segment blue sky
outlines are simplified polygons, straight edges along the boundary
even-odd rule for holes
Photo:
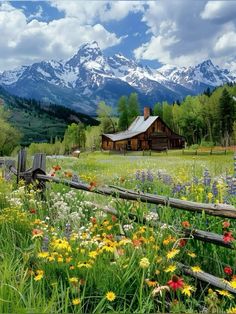
[[[20,65],[33,63],[41,60],[56,59],[67,59],[77,52],[80,45],[91,41],[96,40],[106,56],[119,52],[130,58],[135,58],[140,62],[157,68],[162,65],[167,64],[179,66],[186,66],[193,65],[210,58],[216,64],[236,71],[236,1],[176,0],[140,1],[75,1],[51,0],[49,1],[0,1],[0,71],[13,68]]]

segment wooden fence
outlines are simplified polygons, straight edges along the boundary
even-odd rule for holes
[[[217,150],[213,149],[205,150],[199,149],[193,150],[183,149],[182,152],[183,155],[226,155],[228,151],[229,152],[232,152],[229,150],[227,151],[226,149],[222,150]]]
[[[233,206],[225,204],[209,204],[193,202],[146,193],[137,192],[112,185],[104,187],[98,187],[91,189],[91,186],[88,184],[66,180],[50,176],[46,174],[46,156],[43,154],[35,154],[33,161],[32,168],[26,169],[26,162],[27,158],[26,154],[26,150],[21,150],[18,155],[17,170],[13,163],[9,163],[8,167],[11,172],[16,175],[17,181],[24,180],[26,184],[34,183],[43,190],[46,188],[46,182],[52,182],[66,185],[72,188],[102,195],[116,197],[127,200],[162,205],[164,204],[163,211],[167,205],[170,208],[200,213],[204,212],[207,215],[236,219],[236,208]],[[206,242],[229,249],[235,249],[234,244],[224,241],[223,236],[212,232],[194,229],[177,230],[177,232],[181,234],[183,238],[190,238],[201,241]],[[222,279],[202,271],[198,273],[192,271],[191,268],[178,262],[179,268],[187,275],[195,278],[218,288],[226,290],[236,295],[236,289],[234,289],[226,282],[222,281]],[[120,214],[115,208],[94,204],[95,209],[97,207],[103,211],[114,215],[121,219]],[[128,216],[141,224],[151,223],[143,219],[132,213],[128,213]],[[158,222],[153,224],[153,227],[158,228],[164,225],[163,222]]]

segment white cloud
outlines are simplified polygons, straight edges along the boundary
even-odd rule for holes
[[[235,17],[236,11],[236,6],[234,1],[208,1],[205,6],[203,11],[201,13],[201,17],[204,19],[223,21],[227,21]]]
[[[214,50],[216,53],[223,52],[228,52],[231,48],[232,50],[232,51],[235,55],[236,41],[236,32],[234,31],[228,31],[230,32],[226,33],[219,37],[217,41],[214,46]]]
[[[236,6],[234,1],[200,1],[167,0],[163,1],[153,1],[147,2],[147,8],[143,15],[142,21],[147,25],[148,29],[147,33],[151,35],[149,40],[133,51],[136,58],[141,59],[157,60],[162,63],[167,63],[179,66],[184,66],[193,65],[206,59],[210,58],[219,65],[224,66],[226,60],[233,62],[233,51],[235,51],[236,15]]]
[[[52,6],[56,7],[59,10],[64,12],[67,17],[74,17],[78,18],[80,23],[82,24],[86,23],[105,22],[109,21],[114,20],[118,21],[124,18],[131,12],[136,12],[144,10],[144,1],[71,1],[51,0],[50,2]]]
[[[45,59],[55,59],[71,57],[77,50],[80,45],[86,42],[96,40],[102,49],[118,44],[123,38],[118,38],[115,34],[108,31],[99,22],[93,25],[85,24],[81,24],[77,17],[67,17],[45,23],[34,19],[29,22],[23,11],[15,8],[11,5],[3,2],[0,6],[0,27],[1,31],[0,42],[0,70],[17,66],[23,64],[27,64]]]

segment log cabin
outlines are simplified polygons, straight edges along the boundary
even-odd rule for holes
[[[185,138],[177,134],[170,129],[159,116],[151,116],[150,113],[151,111],[149,107],[144,107],[144,116],[138,116],[129,127],[127,130],[121,132],[110,134],[102,134],[102,150],[130,150],[134,151],[141,150],[155,150],[160,151],[170,149],[180,149],[184,148],[185,144]]]

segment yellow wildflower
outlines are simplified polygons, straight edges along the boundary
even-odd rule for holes
[[[201,268],[198,266],[194,266],[190,268],[192,269],[191,270],[194,272],[199,273],[197,272],[202,272]]]
[[[38,252],[38,257],[41,258],[46,258],[50,255],[49,254],[48,252],[40,252],[39,254]]]
[[[140,267],[144,269],[149,267],[150,265],[149,259],[144,257],[144,258],[141,259],[139,265]]]
[[[111,302],[115,300],[116,298],[116,294],[114,292],[110,291],[108,293],[107,291],[106,298],[107,300]]]
[[[56,239],[52,242],[52,246],[54,250],[62,251],[66,251],[71,252],[71,247],[69,243],[66,239]]]
[[[229,282],[229,283],[232,288],[236,289],[236,279],[234,279]]]
[[[190,285],[184,285],[183,290],[182,288],[181,293],[188,296],[189,298],[191,296],[191,292],[195,291],[195,288]]]
[[[62,263],[63,261],[63,257],[59,256],[57,259],[58,263]]]
[[[222,296],[224,296],[230,299],[233,299],[234,298],[232,294],[225,290],[218,290],[216,289],[217,292]]]
[[[36,272],[36,276],[34,278],[35,281],[38,281],[42,279],[44,275],[44,271],[42,270],[37,270]]]
[[[177,269],[176,265],[171,265],[164,270],[166,273],[172,272],[171,273],[175,271]]]
[[[188,252],[187,255],[193,258],[197,257],[196,256],[196,254],[192,252]]]
[[[95,258],[97,258],[95,257],[99,254],[98,253],[97,251],[90,251],[88,255],[90,256],[88,257]]]
[[[156,263],[160,263],[162,261],[162,257],[158,256],[156,258]]]
[[[66,259],[66,263],[70,263],[72,259],[72,257],[67,257]]]
[[[79,268],[87,268],[87,269],[92,267],[92,265],[91,264],[87,262],[82,262],[84,263],[78,263],[77,266]]]
[[[170,235],[169,234],[168,238],[164,239],[163,241],[163,245],[167,245],[176,241],[176,238],[175,238]]]
[[[233,308],[229,308],[226,312],[228,313],[226,314],[236,314],[236,307],[231,307]]]
[[[78,283],[78,278],[76,277],[71,277],[70,279],[69,277],[69,282],[73,284],[74,284]]]
[[[166,254],[168,260],[173,258],[181,251],[178,249],[172,249],[171,251],[167,252],[167,256]]]
[[[72,304],[75,305],[79,305],[81,302],[82,301],[78,298],[76,298],[72,300]]]

